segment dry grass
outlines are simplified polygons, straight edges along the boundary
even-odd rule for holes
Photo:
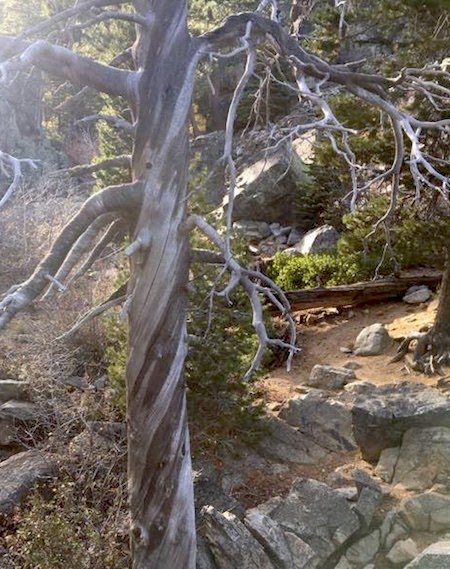
[[[93,321],[72,340],[63,342],[56,339],[72,326],[79,316],[106,298],[114,288],[114,269],[105,262],[97,265],[95,274],[84,277],[66,293],[36,303],[17,318],[0,336],[0,378],[16,378],[29,381],[32,400],[40,407],[39,419],[34,427],[29,426],[20,432],[22,448],[39,448],[57,456],[63,474],[47,492],[34,494],[30,503],[2,528],[0,523],[0,567],[34,567],[33,555],[44,547],[56,548],[68,529],[67,523],[74,525],[89,517],[84,534],[80,529],[79,555],[83,558],[83,540],[90,535],[95,542],[95,551],[89,553],[86,567],[97,568],[121,566],[126,567],[127,550],[126,485],[126,444],[124,440],[102,449],[85,443],[82,453],[71,442],[88,428],[91,421],[112,421],[117,415],[108,396],[108,389],[96,390],[93,382],[105,372],[102,358],[107,340],[101,322]],[[11,286],[27,279],[48,250],[61,228],[78,209],[84,198],[62,180],[49,180],[38,183],[33,189],[22,188],[14,200],[0,214],[0,254],[2,259],[0,273],[0,294],[4,294]],[[82,388],[68,385],[68,378],[77,378]],[[59,567],[55,550],[48,566]],[[68,558],[62,565],[67,569],[74,566]]]

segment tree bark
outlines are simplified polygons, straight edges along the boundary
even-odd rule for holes
[[[433,355],[444,356],[448,359],[450,356],[450,260],[448,254],[444,270],[442,283],[440,291],[438,308],[435,321],[432,329],[430,335],[432,350]]]
[[[151,10],[151,29],[138,38],[135,53],[137,67],[143,69],[139,87],[136,140],[132,160],[134,178],[141,180],[144,186],[144,201],[134,237],[140,248],[133,258],[133,270],[129,290],[133,297],[130,312],[129,356],[126,373],[127,397],[129,493],[132,524],[131,540],[133,569],[194,569],[196,549],[193,488],[183,369],[187,347],[186,314],[189,251],[188,234],[183,229],[186,213],[188,162],[188,125],[196,63],[195,46],[187,31],[187,1],[169,0],[162,2],[151,0],[137,3],[143,16],[148,17]]]

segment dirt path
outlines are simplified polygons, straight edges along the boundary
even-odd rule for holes
[[[296,319],[301,322],[299,326],[299,343],[303,351],[294,361],[293,368],[289,374],[283,367],[273,371],[265,378],[260,381],[267,392],[267,402],[281,402],[294,395],[298,387],[305,384],[314,365],[321,364],[340,366],[349,361],[357,361],[362,367],[356,371],[357,378],[377,384],[393,383],[407,380],[432,385],[436,384],[437,378],[408,370],[403,362],[388,364],[389,360],[395,354],[398,344],[394,344],[388,353],[379,356],[359,357],[343,352],[340,348],[351,348],[358,334],[364,327],[377,322],[385,324],[391,336],[397,338],[405,336],[409,331],[417,330],[422,326],[433,322],[437,306],[437,300],[435,299],[424,305],[412,306],[402,302],[393,302],[346,310],[340,313],[330,310],[319,313],[308,312],[296,313]]]

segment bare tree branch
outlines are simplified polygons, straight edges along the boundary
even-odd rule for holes
[[[139,14],[130,12],[120,11],[102,11],[91,19],[85,22],[72,26],[72,29],[84,29],[105,21],[112,20],[118,20],[133,23],[147,28],[149,22],[146,18]]]
[[[266,348],[272,346],[281,347],[289,351],[287,369],[290,370],[293,357],[300,350],[296,346],[296,328],[295,323],[290,314],[290,306],[286,297],[279,287],[264,274],[243,268],[230,254],[226,242],[213,227],[208,224],[203,218],[197,215],[191,215],[187,221],[187,228],[195,226],[217,246],[226,259],[225,267],[231,274],[230,285],[217,295],[227,297],[238,284],[242,285],[249,297],[253,313],[253,325],[259,339],[259,346],[252,363],[244,378],[245,380],[249,380],[252,374],[257,370],[261,363]],[[280,310],[285,317],[289,325],[290,333],[290,343],[268,337],[263,317],[263,306],[259,295],[261,291]],[[261,287],[260,281],[266,283],[267,287]],[[278,299],[271,291],[277,294]]]
[[[100,231],[106,224],[110,222],[114,214],[107,213],[95,219],[82,235],[78,239],[75,243],[61,266],[54,277],[58,283],[64,283],[71,271],[90,247]],[[48,298],[56,292],[57,286],[50,286],[43,298]]]
[[[53,45],[43,40],[39,40],[27,46],[20,56],[20,63],[27,65],[34,65],[54,76],[69,80],[75,83],[81,83],[113,96],[120,95],[131,101],[135,101],[137,85],[137,76],[136,72],[118,69],[114,67],[101,64],[83,56],[77,54],[63,47]],[[0,37],[0,45],[3,38]]]
[[[137,182],[132,184],[126,184],[107,188],[88,199],[77,214],[70,220],[60,233],[47,256],[36,269],[32,276],[15,290],[6,296],[0,304],[0,329],[4,328],[12,318],[42,294],[48,285],[48,275],[52,276],[56,274],[76,241],[97,218],[105,213],[131,211],[135,213],[140,207],[142,200],[142,185]]]
[[[0,151],[0,170],[3,175],[8,178],[13,178],[11,183],[0,200],[0,210],[4,207],[17,189],[20,183],[22,176],[22,165],[25,164],[35,169],[37,169],[36,160],[26,159],[18,159],[4,152]],[[12,175],[8,170],[8,168],[12,171]]]
[[[99,305],[93,308],[80,317],[80,318],[72,328],[68,331],[62,335],[55,339],[59,341],[69,339],[72,337],[83,328],[86,324],[99,316],[108,310],[117,306],[125,302],[127,298],[125,293],[124,295],[113,298],[103,302]],[[113,296],[117,293],[113,293],[112,297]]]
[[[252,22],[252,36],[261,39],[268,38],[279,53],[288,59],[295,57],[301,62],[302,69],[305,74],[320,80],[327,79],[335,83],[346,86],[356,84],[381,95],[384,89],[392,85],[393,81],[382,76],[353,72],[344,66],[330,65],[319,57],[308,52],[300,46],[296,39],[288,34],[278,23],[269,20],[253,12],[245,12],[227,18],[221,26],[198,37],[200,51],[206,55],[213,50],[228,46],[232,43],[238,41],[245,36],[248,23]]]
[[[54,171],[51,175],[59,175],[62,173],[67,173],[71,175],[80,176],[97,172],[98,171],[118,167],[131,168],[131,155],[121,155],[114,158],[101,161],[97,163],[86,165],[75,166],[75,167],[59,170]]]
[[[135,130],[135,126],[129,122],[117,116],[105,114],[88,115],[77,121],[77,123],[81,123],[94,122],[102,120],[107,122],[115,128],[125,130],[128,134],[133,134]]]
[[[69,284],[73,281],[78,279],[86,273],[100,256],[108,244],[116,240],[125,235],[125,227],[122,219],[118,219],[111,223],[101,238],[83,263],[69,282]]]
[[[0,62],[24,50],[19,47],[22,40],[34,35],[41,34],[53,28],[58,24],[76,16],[94,7],[117,6],[125,3],[125,0],[88,0],[81,2],[76,2],[76,5],[73,7],[58,13],[51,17],[25,30],[15,38],[10,38],[11,41],[6,45],[0,44]]]

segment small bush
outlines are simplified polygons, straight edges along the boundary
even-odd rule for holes
[[[119,502],[112,504],[104,510],[104,504],[95,504],[88,500],[86,489],[79,486],[70,475],[66,475],[60,480],[56,481],[51,489],[41,492],[37,490],[30,497],[26,508],[16,514],[15,521],[18,527],[16,532],[7,538],[7,545],[10,552],[9,556],[14,562],[14,566],[24,569],[113,569],[127,566],[129,555],[126,532],[120,536],[122,529],[119,522],[119,510],[124,505]]]
[[[283,252],[276,253],[273,263],[273,275],[278,285],[287,290],[301,288],[313,288],[319,286],[333,286],[353,281],[357,277],[358,271],[358,267],[352,259],[338,256],[335,251],[301,256],[291,256]]]
[[[345,215],[343,221],[346,229],[342,234],[335,250],[321,253],[294,257],[282,252],[276,253],[271,268],[271,275],[283,289],[308,288],[346,284],[372,278],[377,270],[379,275],[391,274],[397,268],[406,269],[421,266],[442,267],[445,257],[445,251],[450,241],[450,225],[448,216],[444,212],[430,216],[423,212],[399,202],[390,222],[389,233],[392,249],[385,251],[386,235],[383,224],[371,235],[375,224],[387,211],[389,204],[389,198],[383,195],[373,198],[354,213]]]
[[[258,341],[252,325],[252,317],[248,299],[243,291],[237,290],[231,297],[231,306],[222,298],[214,298],[211,303],[211,287],[216,284],[218,291],[225,283],[216,281],[216,269],[193,266],[194,278],[192,282],[191,307],[188,316],[188,331],[194,339],[190,344],[186,364],[186,378],[188,389],[188,406],[192,421],[193,446],[194,454],[212,450],[225,445],[236,439],[250,444],[265,432],[260,419],[264,413],[263,404],[257,401],[259,394],[252,383],[243,382],[243,376],[250,366],[257,349]]]

